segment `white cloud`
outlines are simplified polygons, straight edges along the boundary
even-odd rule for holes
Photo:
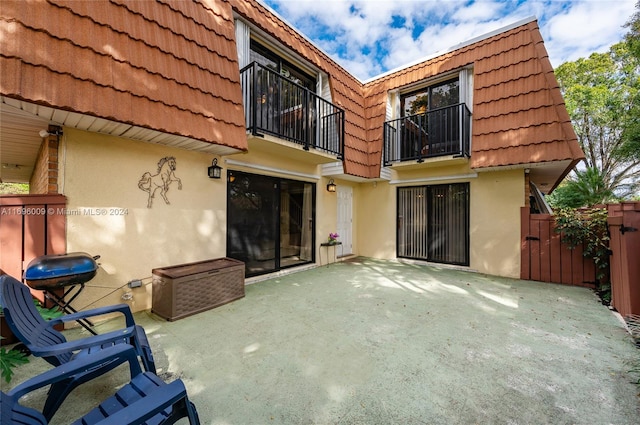
[[[458,9],[453,15],[453,20],[464,22],[475,22],[489,20],[500,15],[501,10],[505,7],[505,2],[485,1],[480,1],[471,4],[470,6]]]
[[[390,69],[396,68],[510,24],[529,16],[536,16],[552,63],[555,67],[566,61],[584,57],[595,51],[602,51],[621,40],[626,31],[622,26],[633,14],[636,0],[613,1],[609,0],[554,0],[500,1],[478,0],[470,2],[461,0],[440,1],[432,0],[263,0],[276,6],[280,14],[296,28],[323,48],[343,66],[359,78],[365,79]]]
[[[610,1],[588,1],[571,3],[568,8],[561,13],[552,17],[544,24],[545,43],[554,67],[564,62],[588,56],[592,53],[605,51],[613,44],[620,41],[626,32],[623,26],[629,19],[634,12],[635,0],[614,2]]]

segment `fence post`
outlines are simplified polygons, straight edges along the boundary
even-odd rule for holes
[[[611,276],[612,306],[624,317],[633,314],[640,314],[640,263],[637,258],[640,251],[640,202],[627,202],[620,204],[611,204],[607,205],[609,231],[611,239],[610,246],[612,253],[610,262]]]
[[[526,239],[529,234],[530,230],[530,212],[528,207],[521,207],[521,274],[520,278],[524,280],[529,280],[531,276],[530,265],[530,252],[529,241]]]

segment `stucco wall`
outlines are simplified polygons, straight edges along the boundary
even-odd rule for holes
[[[485,172],[476,174],[465,165],[455,165],[397,171],[393,171],[392,185],[386,182],[371,182],[360,184],[356,196],[359,212],[354,220],[357,224],[358,246],[358,254],[369,257],[391,259],[396,258],[396,241],[397,187],[415,186],[465,182],[470,183],[470,269],[485,273],[518,278],[520,274],[520,208],[523,204],[523,187],[524,175],[522,170]],[[459,177],[448,180],[442,180],[446,175]],[[424,181],[410,182],[420,178]]]
[[[60,191],[68,197],[67,231],[67,252],[82,251],[101,256],[99,273],[88,285],[83,294],[74,304],[79,308],[122,302],[122,295],[130,293],[134,298],[129,302],[135,311],[151,308],[151,270],[155,268],[226,256],[226,172],[234,170],[316,183],[316,262],[320,256],[320,244],[326,240],[328,233],[337,230],[337,195],[326,191],[329,178],[321,176],[321,162],[295,160],[296,153],[255,149],[252,153],[235,155],[218,160],[223,167],[223,179],[210,180],[205,172],[213,157],[209,155],[71,129],[65,129],[59,156],[62,168],[59,178]],[[393,171],[392,182],[351,182],[335,179],[336,185],[350,185],[353,189],[353,254],[377,258],[396,259],[396,194],[398,186],[469,182],[471,191],[470,268],[481,272],[518,278],[520,269],[520,234],[519,209],[523,204],[523,170],[477,173],[460,163],[452,165],[434,164],[430,167]],[[178,190],[178,182],[171,183],[168,193],[169,205],[157,193],[151,209],[147,207],[148,193],[138,188],[138,183],[145,171],[156,175],[158,161],[168,155],[176,158],[175,175],[182,181],[182,190]],[[126,284],[133,279],[142,279],[143,288],[129,289]],[[447,175],[455,178],[441,181]]]
[[[358,206],[359,213],[355,215],[354,220],[358,241],[358,254],[367,257],[391,259],[396,257],[396,187],[385,182],[366,182],[359,185],[358,190],[354,192],[354,201]]]
[[[210,155],[65,128],[60,151],[60,161],[63,165],[59,180],[61,191],[68,199],[67,224],[67,252],[85,251],[93,255],[101,254],[99,274],[87,284],[87,288],[74,304],[78,308],[119,303],[123,293],[130,291],[133,295],[131,306],[136,311],[152,307],[150,301],[152,268],[167,266],[225,256],[226,236],[226,198],[225,179],[215,180],[207,178],[206,170],[214,157]],[[147,207],[148,193],[138,188],[138,183],[145,171],[156,175],[158,161],[165,156],[174,156],[176,160],[175,176],[181,179],[183,190],[178,190],[178,182],[171,183],[167,195],[171,205],[166,204],[158,193],[153,201],[152,208]],[[143,279],[144,287],[130,290],[126,285],[131,279]]]
[[[521,252],[520,229],[520,209],[524,204],[524,170],[519,170],[486,172],[478,174],[478,178],[471,181],[471,220],[470,224],[471,238],[470,254],[471,262],[470,267],[481,272],[496,275],[516,278],[520,277]]]

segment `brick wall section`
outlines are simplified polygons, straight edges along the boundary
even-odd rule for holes
[[[43,139],[36,161],[30,183],[29,189],[30,194],[58,194],[58,152],[59,142],[57,136],[52,135]]]

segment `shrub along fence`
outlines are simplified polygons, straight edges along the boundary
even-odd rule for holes
[[[522,207],[521,212],[521,279],[595,288],[597,284],[595,263],[592,259],[583,256],[584,248],[580,246],[570,250],[569,245],[563,241],[562,235],[556,232],[554,216],[549,214],[530,214],[528,207]]]

